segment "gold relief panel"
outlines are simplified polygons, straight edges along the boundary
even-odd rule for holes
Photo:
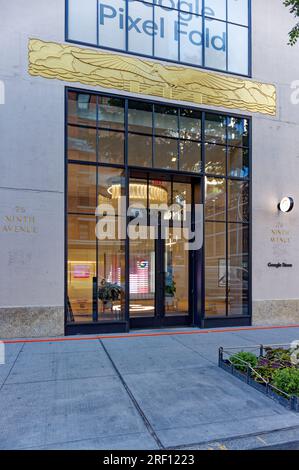
[[[52,42],[46,42],[32,38],[29,42],[29,73],[33,76],[62,80],[68,82],[76,82],[87,85],[158,97],[204,105],[219,106],[226,108],[272,115],[276,115],[276,90],[274,85],[261,83],[247,79],[239,78],[203,71],[197,69],[173,65],[166,65],[158,62],[125,56],[119,54]]]

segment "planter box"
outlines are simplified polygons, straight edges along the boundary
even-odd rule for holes
[[[247,383],[249,385],[283,406],[295,412],[299,412],[299,397],[295,396],[288,397],[284,396],[284,392],[278,393],[275,388],[268,384],[268,385],[255,381],[251,376],[251,371],[249,368],[247,372],[248,373],[239,371],[236,367],[227,360],[224,360],[223,355],[223,349],[219,347],[219,367],[232,375],[236,377],[243,382]]]

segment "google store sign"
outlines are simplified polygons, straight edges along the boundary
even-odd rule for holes
[[[226,32],[224,31],[219,34],[212,35],[208,23],[212,21],[215,14],[214,10],[207,6],[203,9],[201,7],[201,1],[197,0],[193,2],[181,1],[176,2],[173,0],[154,0],[153,4],[159,6],[163,14],[160,13],[157,20],[148,19],[151,15],[150,10],[146,19],[141,16],[130,14],[134,7],[130,7],[130,3],[136,3],[134,0],[128,0],[129,7],[128,24],[128,33],[133,32],[140,35],[155,36],[162,39],[169,38],[172,34],[172,40],[178,41],[182,35],[189,39],[190,43],[194,46],[201,46],[205,41],[205,47],[214,49],[218,51],[226,52]],[[116,7],[104,2],[99,2],[99,24],[103,27],[110,27],[111,32],[116,27],[123,31],[126,27],[126,10],[122,7]],[[204,42],[201,28],[193,29],[189,24],[194,22],[195,15],[204,15],[211,17],[205,19],[206,25]],[[178,6],[186,11],[180,11],[174,16],[171,15]],[[139,2],[152,11],[152,4]],[[170,16],[175,19],[172,22],[171,33],[169,27]]]

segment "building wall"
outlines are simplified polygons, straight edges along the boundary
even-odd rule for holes
[[[294,80],[299,80],[299,45],[291,47],[287,44],[288,32],[295,22],[281,0],[253,0],[253,28],[252,32],[253,42],[253,78],[262,81],[271,81],[276,85],[278,96],[277,114],[274,118],[255,115],[253,119],[253,146],[252,150],[253,198],[253,320],[254,324],[278,324],[299,323],[299,249],[299,217],[298,213],[299,193],[298,177],[299,173],[299,105],[292,104],[291,99],[292,90],[291,85]],[[283,196],[293,196],[295,201],[295,210],[288,214],[279,213],[276,205]],[[268,268],[268,262],[293,264],[293,268]]]
[[[64,111],[63,84],[44,80],[33,80],[28,73],[28,38],[32,36],[64,41],[64,5],[62,0],[43,1],[33,0],[26,2],[19,0],[8,3],[1,0],[0,34],[2,47],[0,58],[0,78],[5,82],[5,104],[0,106],[0,228],[0,337],[10,337],[60,335],[64,335],[64,130]]]
[[[5,84],[5,104],[0,106],[0,273],[0,337],[64,335],[64,87],[69,83],[32,77],[28,73],[28,38],[34,38],[64,43],[64,0],[15,0],[11,3],[1,0],[0,35],[2,50],[0,57],[0,78]],[[280,197],[290,194],[299,204],[299,105],[290,104],[291,82],[299,79],[298,46],[292,48],[287,45],[287,34],[292,24],[292,19],[280,0],[252,0],[253,14],[253,79],[276,84],[278,93],[278,111],[275,117],[253,115],[253,284],[254,324],[299,322],[299,252],[296,248],[299,243],[299,218],[297,208],[289,215],[279,214],[276,207]],[[278,261],[292,263],[294,268],[269,269],[266,264]],[[276,230],[285,230],[284,236],[273,234]]]

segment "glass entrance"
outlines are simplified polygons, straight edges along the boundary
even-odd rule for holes
[[[193,184],[189,182],[183,183],[169,180],[152,178],[148,175],[143,178],[130,177],[129,192],[129,202],[132,225],[132,231],[129,237],[129,314],[131,327],[189,324],[192,322],[192,315],[190,297],[191,284],[189,280],[190,266],[192,262],[192,256],[186,248],[186,241],[182,237],[182,229],[192,207]],[[135,239],[137,231],[141,238]]]
[[[251,194],[250,141],[251,124],[249,119],[195,108],[79,90],[69,88],[67,92],[66,115],[66,199],[65,314],[67,334],[126,331],[131,327],[192,324],[203,327],[212,327],[230,325],[250,325],[251,318],[250,198]],[[191,216],[198,204],[204,204],[204,229],[197,227],[194,216],[192,232],[203,237],[198,248],[188,251],[182,238],[178,236],[177,227],[188,215],[188,206],[191,202]],[[127,238],[127,227],[133,222],[134,214],[126,210],[131,203],[140,204],[134,209],[145,216],[139,224],[144,231],[156,231],[156,237]],[[171,210],[164,210],[153,220],[151,216],[151,204],[177,205]],[[168,233],[164,229],[165,217],[169,221]],[[112,213],[113,223],[108,219]]]
[[[184,249],[185,241],[176,239],[176,237],[171,228],[168,240],[167,238],[163,244],[164,252],[164,278],[163,293],[165,309],[165,316],[180,316],[188,315],[190,310],[189,305],[189,252]]]

